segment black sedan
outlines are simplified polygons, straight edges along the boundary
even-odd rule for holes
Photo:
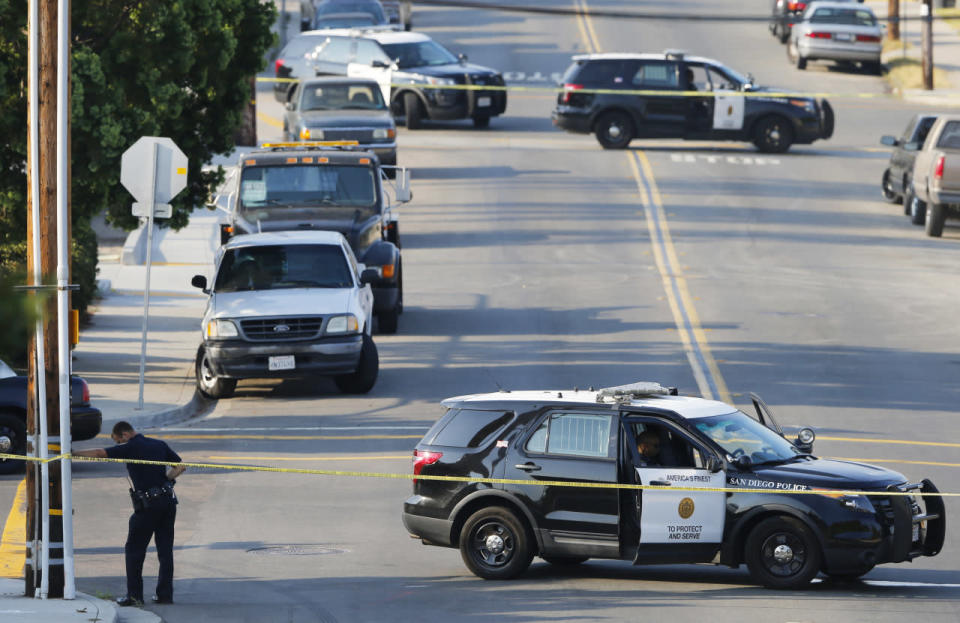
[[[5,362],[0,361],[0,453],[9,454],[25,454],[27,437],[26,428],[27,376],[17,375]],[[100,410],[90,405],[90,394],[89,387],[85,380],[76,376],[71,376],[71,432],[73,441],[87,440],[97,436],[101,432],[102,415]],[[0,474],[11,474],[21,469],[24,462],[16,459],[0,459]]]
[[[356,140],[364,149],[375,152],[383,165],[396,165],[396,128],[395,123],[377,82],[369,79],[344,77],[326,77],[303,81],[291,93],[284,119],[284,141],[327,141]]]

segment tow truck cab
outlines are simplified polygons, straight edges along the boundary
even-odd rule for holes
[[[402,167],[385,167],[372,152],[360,150],[355,142],[270,143],[241,156],[238,165],[225,182],[222,193],[211,199],[211,204],[227,213],[227,222],[221,225],[221,244],[237,234],[298,230],[328,230],[342,233],[360,262],[378,271],[378,277],[371,282],[374,298],[374,310],[381,333],[395,333],[403,307],[402,264],[399,226],[394,207],[411,199],[408,170]],[[395,179],[389,180],[384,168],[395,170]]]

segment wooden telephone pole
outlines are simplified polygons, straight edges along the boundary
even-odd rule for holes
[[[887,35],[890,40],[895,41],[900,39],[900,25],[899,14],[900,4],[899,0],[888,0],[888,22]]]
[[[933,13],[932,0],[923,0],[921,32],[922,36],[921,45],[923,86],[924,90],[931,90],[934,88],[933,79],[933,42],[932,23]]]
[[[55,285],[58,259],[57,248],[57,96],[68,97],[66,93],[58,95],[57,16],[58,5],[56,0],[36,0],[38,8],[37,30],[38,66],[39,79],[36,91],[28,88],[28,101],[36,100],[39,109],[38,120],[37,163],[33,162],[32,142],[28,144],[28,264],[32,268],[35,256],[40,258],[43,284],[36,283],[31,269],[30,286]],[[28,488],[27,533],[29,542],[25,579],[26,595],[33,596],[41,586],[46,585],[48,597],[64,597],[64,581],[61,482],[59,460],[48,464],[49,480],[46,493],[49,500],[49,537],[48,542],[49,572],[45,582],[41,572],[41,550],[33,545],[40,543],[43,521],[41,499],[42,483],[39,464],[31,462],[27,470]],[[60,421],[57,300],[55,296],[45,296],[42,311],[46,420],[50,454],[59,454]],[[28,378],[28,439],[35,453],[40,454],[37,433],[40,429],[38,401],[36,348],[40,347],[35,335],[31,342]],[[38,186],[37,201],[39,216],[39,248],[34,244],[33,171],[36,171]]]

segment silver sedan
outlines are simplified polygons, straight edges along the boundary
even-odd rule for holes
[[[794,25],[787,49],[788,57],[800,70],[805,69],[808,60],[830,60],[846,63],[858,62],[866,69],[878,74],[882,72],[881,58],[883,30],[870,7],[840,2],[814,2],[805,10],[801,22]]]

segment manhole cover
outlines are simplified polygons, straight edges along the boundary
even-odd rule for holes
[[[276,546],[267,546],[248,549],[246,552],[258,555],[286,555],[303,556],[307,555],[340,554],[345,553],[349,550],[330,546],[322,545],[278,545]]]

